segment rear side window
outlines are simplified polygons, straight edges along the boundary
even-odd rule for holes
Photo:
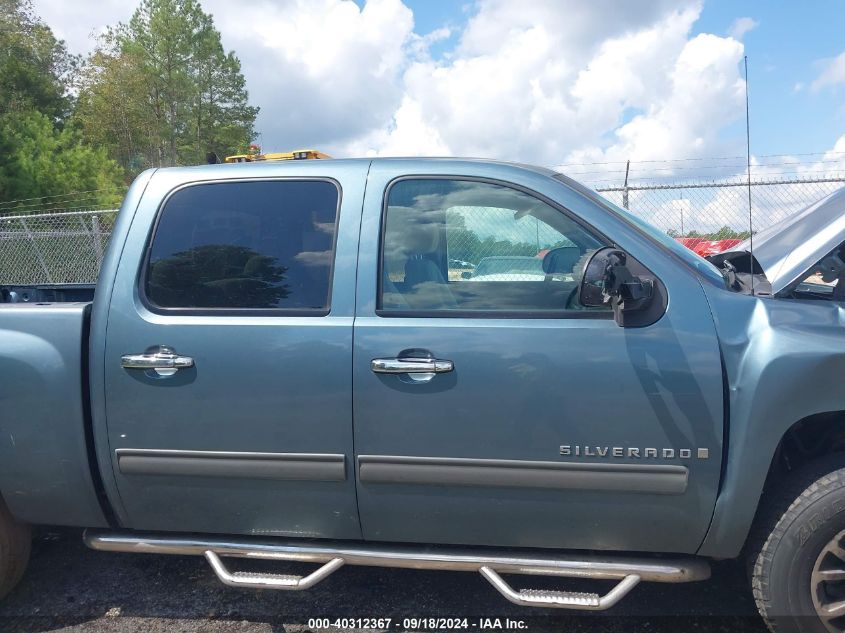
[[[255,181],[193,185],[171,194],[161,211],[150,247],[144,278],[146,300],[155,308],[196,311],[220,309],[241,310],[264,310],[271,309],[327,313],[330,305],[330,293],[338,212],[338,188],[331,181]]]

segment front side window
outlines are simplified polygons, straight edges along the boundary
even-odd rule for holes
[[[262,310],[275,309],[326,313],[329,309],[331,277],[338,209],[338,189],[333,183],[322,181],[253,181],[194,185],[177,191],[165,202],[152,240],[144,280],[145,296],[154,308],[199,310],[210,309]]]
[[[379,308],[382,313],[415,311],[544,312],[587,309],[577,305],[577,288],[583,263],[590,254],[607,244],[561,211],[528,194],[505,186],[477,181],[446,179],[408,179],[395,182],[388,191],[382,250],[381,285]]]

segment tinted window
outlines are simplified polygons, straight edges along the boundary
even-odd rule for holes
[[[188,187],[173,193],[162,210],[151,246],[146,278],[146,295],[151,303],[162,308],[284,309],[318,311],[328,311],[338,204],[338,190],[332,183],[320,181],[269,181],[207,184]]]
[[[388,194],[383,243],[380,307],[381,311],[516,311],[529,312],[585,309],[573,301],[584,260],[604,243],[567,215],[532,196],[511,188],[488,183],[457,180],[420,179],[399,181],[391,187]]]

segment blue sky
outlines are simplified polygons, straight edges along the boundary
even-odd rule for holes
[[[646,165],[658,160],[744,155],[745,149],[743,54],[749,56],[752,150],[762,163],[768,154],[817,155],[797,158],[804,162],[845,155],[845,2],[838,0],[781,1],[713,0],[263,0],[237,3],[226,0],[199,0],[214,17],[225,46],[239,55],[252,102],[262,108],[256,125],[265,151],[314,146],[335,156],[372,155],[459,155],[518,160],[552,166],[601,163],[611,173],[628,159]],[[104,26],[129,19],[135,0],[33,0],[36,9],[75,53],[89,53]]]
[[[831,0],[810,2],[790,1],[755,2],[748,0],[709,0],[693,30],[697,32],[727,33],[736,17],[749,16],[759,24],[744,36],[748,58],[753,150],[759,154],[819,152],[828,148],[833,139],[845,131],[845,86],[814,92],[808,88],[819,71],[819,60],[837,57],[844,49],[845,2]],[[801,84],[802,90],[794,89]]]

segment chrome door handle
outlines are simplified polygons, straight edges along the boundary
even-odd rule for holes
[[[167,346],[154,346],[149,348],[142,354],[130,354],[121,356],[121,367],[128,369],[134,369],[155,370],[160,376],[171,375],[180,369],[194,367],[194,359],[191,357],[178,355],[173,349]]]
[[[422,373],[429,374],[450,372],[454,370],[454,365],[452,361],[426,358],[378,358],[371,361],[371,370],[376,373],[397,374],[417,374]]]

